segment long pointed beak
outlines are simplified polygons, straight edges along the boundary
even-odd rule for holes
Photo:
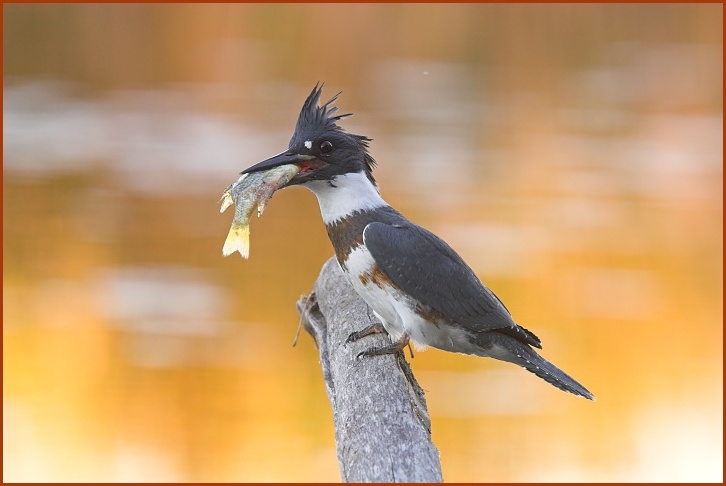
[[[263,170],[267,170],[277,166],[289,164],[297,164],[314,159],[315,157],[311,155],[297,154],[292,152],[286,151],[258,163],[248,168],[240,173],[244,174]]]

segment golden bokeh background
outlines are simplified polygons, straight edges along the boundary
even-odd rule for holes
[[[325,96],[344,91],[337,105],[356,114],[343,127],[370,136],[382,195],[408,217],[446,239],[508,306],[517,321],[543,338],[543,354],[596,393],[594,404],[561,392],[513,365],[433,350],[417,354],[411,365],[426,393],[446,481],[723,481],[723,8],[721,4],[571,5],[332,5],[101,5],[3,4],[3,473],[5,481],[339,481],[331,414],[312,340],[305,336],[291,347],[298,321],[294,302],[311,288],[322,264],[332,253],[313,195],[298,187],[275,195],[262,219],[252,221],[251,259],[220,256],[232,213],[218,214],[220,193],[245,167],[285,149],[302,102],[317,80],[326,81]]]

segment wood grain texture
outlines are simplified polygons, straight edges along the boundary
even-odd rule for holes
[[[391,343],[386,335],[374,335],[346,344],[349,335],[376,322],[371,310],[358,296],[343,275],[334,258],[330,258],[324,265],[314,287],[314,293],[296,303],[305,328],[313,337],[319,348],[322,371],[333,412],[338,460],[343,482],[442,482],[439,454],[430,437],[431,426],[423,391],[416,381],[402,353],[368,358],[355,359],[360,352],[373,346],[379,347]]]

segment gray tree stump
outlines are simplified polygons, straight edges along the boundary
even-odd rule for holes
[[[370,309],[360,298],[343,275],[335,259],[331,258],[324,265],[314,287],[314,293],[296,303],[304,327],[311,335],[319,348],[320,360],[328,396],[332,406],[338,459],[343,482],[442,482],[442,477],[439,453],[430,438],[431,425],[423,393],[402,353],[357,359],[358,353],[372,346],[380,346],[391,343],[386,335],[369,336],[345,345],[346,338],[353,332],[361,330],[376,321]]]

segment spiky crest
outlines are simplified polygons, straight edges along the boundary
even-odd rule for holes
[[[376,163],[368,151],[370,138],[360,135],[350,134],[337,124],[340,119],[352,116],[352,112],[336,115],[338,108],[331,105],[336,101],[342,92],[339,92],[324,104],[319,105],[324,83],[317,82],[304,103],[298,118],[294,134],[290,142],[291,148],[305,140],[311,139],[314,135],[330,131],[343,133],[357,142],[363,151],[366,171],[369,178],[375,183],[372,173]]]

